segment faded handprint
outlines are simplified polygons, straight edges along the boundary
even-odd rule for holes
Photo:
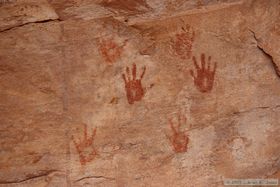
[[[72,136],[72,139],[75,145],[77,151],[79,155],[81,165],[85,165],[86,163],[91,161],[98,155],[97,151],[94,146],[94,140],[96,133],[96,128],[93,129],[92,134],[89,138],[88,135],[87,130],[87,126],[88,125],[84,124],[84,137],[81,139],[80,137],[78,141],[77,142],[74,138],[74,136]]]
[[[202,92],[209,92],[213,89],[214,78],[217,66],[215,61],[213,70],[211,70],[211,56],[208,57],[208,61],[206,66],[205,57],[205,56],[202,52],[201,57],[201,66],[200,68],[195,58],[193,55],[193,60],[196,70],[196,77],[194,74],[193,70],[189,70],[191,75],[194,79],[194,83],[198,90]]]
[[[179,56],[182,59],[189,59],[191,56],[192,50],[192,46],[194,41],[195,33],[188,24],[186,27],[182,27],[183,32],[179,33],[175,35],[175,38],[171,39],[172,48],[175,54]]]
[[[146,68],[144,65],[143,71],[139,79],[136,78],[136,64],[133,64],[132,71],[132,79],[131,81],[130,71],[128,67],[126,67],[126,75],[124,74],[122,74],[123,79],[125,84],[125,88],[128,101],[129,104],[133,104],[136,101],[140,101],[144,95],[145,93],[144,89],[143,89],[141,81],[144,76]]]
[[[171,144],[172,144],[174,152],[178,153],[182,153],[187,151],[187,147],[189,142],[188,133],[187,135],[187,130],[183,131],[180,130],[182,123],[186,123],[187,120],[185,116],[181,117],[183,116],[180,114],[178,114],[178,125],[177,123],[176,127],[171,119],[169,119],[169,124],[172,131],[172,135],[167,137],[169,138]]]
[[[123,49],[127,42],[127,40],[125,40],[124,44],[120,46],[112,39],[114,38],[109,38],[111,39],[100,39],[99,42],[99,51],[107,63],[112,64],[116,62],[120,57],[123,51]]]

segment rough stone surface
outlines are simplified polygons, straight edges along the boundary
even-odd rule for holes
[[[40,22],[59,19],[58,18],[58,16],[54,10],[48,3],[46,0],[32,0],[24,1],[20,0],[13,4],[13,0],[2,0],[0,3],[2,3],[0,7],[0,31],[3,31],[32,22]]]
[[[0,1],[0,181],[0,186],[101,186],[134,187],[149,186],[153,187],[170,186],[207,187],[223,186],[223,180],[230,178],[240,179],[253,178],[280,178],[280,11],[280,0],[145,0],[111,0],[11,1]]]

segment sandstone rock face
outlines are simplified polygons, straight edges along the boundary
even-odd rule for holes
[[[251,178],[264,179],[280,177],[280,15],[280,0],[192,0],[188,1],[176,0],[134,0],[128,1],[87,0],[51,1],[11,0],[1,2],[0,13],[0,186],[114,186],[118,187],[143,186],[159,187],[164,186],[210,187],[224,186],[224,179],[244,179]]]
[[[28,23],[33,22],[39,22],[58,19],[58,17],[56,13],[53,9],[48,3],[47,1],[43,0],[34,0],[13,2],[13,0],[3,0],[5,1],[1,1],[3,7],[1,7],[0,12],[1,17],[0,20],[0,31],[8,30],[9,29],[17,26],[21,26]]]

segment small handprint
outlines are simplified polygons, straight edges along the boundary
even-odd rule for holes
[[[133,104],[136,101],[140,101],[144,95],[145,93],[144,89],[143,89],[141,81],[144,76],[146,68],[144,65],[143,71],[139,79],[136,78],[136,64],[133,64],[132,71],[132,79],[131,81],[130,71],[128,67],[126,67],[126,75],[124,74],[122,74],[123,79],[125,84],[125,88],[128,101],[129,104]]]
[[[196,70],[196,77],[194,74],[193,70],[189,70],[191,75],[194,79],[194,83],[198,90],[202,92],[207,92],[211,91],[213,87],[214,79],[215,74],[217,65],[215,61],[213,70],[211,70],[211,56],[208,57],[207,67],[206,68],[205,56],[202,52],[201,57],[201,66],[200,68],[195,58],[193,55],[193,60]]]
[[[183,32],[181,33],[176,34],[175,38],[171,40],[172,48],[175,54],[179,56],[182,59],[189,59],[191,56],[192,50],[192,46],[194,41],[195,33],[188,24],[186,27],[182,27]]]
[[[171,119],[169,119],[169,124],[172,131],[172,135],[168,137],[173,147],[174,152],[178,153],[182,153],[187,151],[187,147],[189,142],[188,133],[187,135],[187,130],[183,131],[180,130],[182,123],[186,123],[187,120],[185,116],[181,117],[183,116],[180,114],[178,114],[178,124],[175,126]]]
[[[118,45],[113,39],[114,38],[110,38],[108,39],[100,39],[99,42],[99,51],[107,63],[112,64],[116,62],[120,57],[123,51],[123,49],[127,42],[127,39],[122,46]]]
[[[96,149],[95,148],[93,144],[94,143],[94,139],[96,134],[96,129],[97,128],[93,129],[92,134],[89,138],[88,135],[87,130],[87,126],[88,125],[84,124],[84,135],[83,139],[79,138],[79,139],[77,142],[74,138],[74,136],[72,136],[72,139],[74,143],[76,148],[79,155],[80,161],[81,164],[84,165],[88,162],[92,161],[98,154]]]

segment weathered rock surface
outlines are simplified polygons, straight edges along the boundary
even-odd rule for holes
[[[0,31],[2,31],[10,29],[17,26],[21,26],[28,23],[36,22],[40,22],[54,20],[58,19],[58,16],[51,6],[50,6],[46,0],[37,0],[19,1],[13,2],[12,0],[8,1],[3,0],[5,1],[1,1],[2,5],[0,8]]]
[[[223,186],[223,180],[230,178],[280,178],[280,173],[280,24],[280,0],[222,0],[194,0],[190,1],[174,0],[153,0],[109,1],[105,0],[31,1],[3,1],[0,8],[0,186],[181,186],[210,187]]]

